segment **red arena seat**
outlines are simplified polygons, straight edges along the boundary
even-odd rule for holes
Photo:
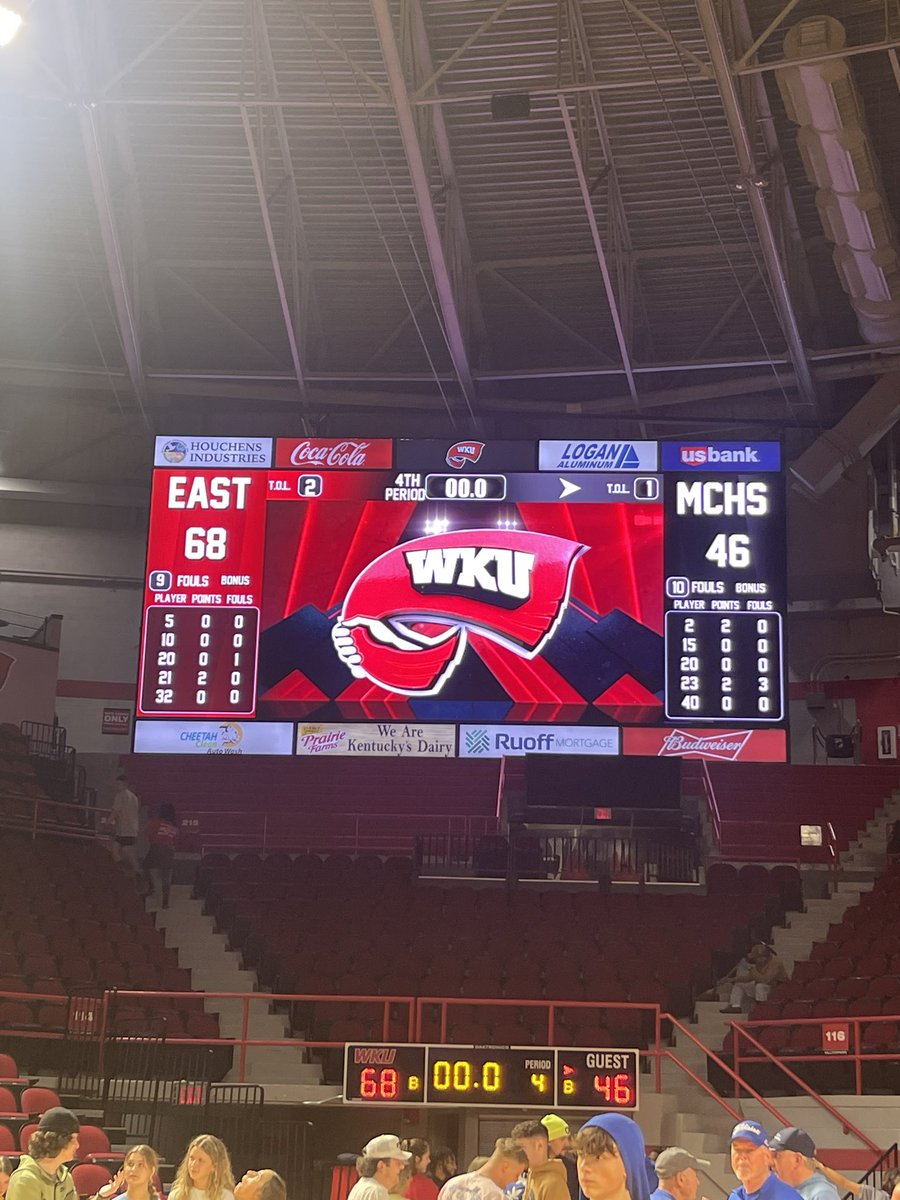
[[[60,1098],[54,1090],[44,1087],[36,1086],[25,1089],[21,1097],[21,1111],[31,1114],[43,1114],[48,1108],[60,1106]]]
[[[108,1169],[98,1164],[80,1162],[72,1168],[71,1175],[78,1197],[90,1197],[95,1195],[101,1188],[111,1181],[112,1177]]]

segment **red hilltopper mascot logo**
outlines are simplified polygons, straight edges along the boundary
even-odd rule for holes
[[[552,636],[566,608],[574,563],[587,546],[555,536],[520,530],[483,529],[451,532],[413,540],[392,548],[369,564],[350,586],[332,636],[336,650],[356,678],[366,678],[390,691],[411,696],[428,696],[438,694],[463,657],[470,631],[493,641],[527,659],[538,655]]]
[[[476,463],[478,462],[485,447],[485,443],[474,441],[459,441],[448,449],[446,456],[446,463],[454,469],[462,469],[467,462]]]

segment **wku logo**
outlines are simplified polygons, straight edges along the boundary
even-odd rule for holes
[[[705,758],[727,761],[734,761],[739,759],[744,748],[752,735],[752,731],[745,731],[700,735],[688,731],[674,730],[664,737],[658,756],[668,757],[698,754]]]
[[[469,632],[491,639],[525,659],[537,656],[554,633],[568,602],[573,567],[585,545],[554,536],[529,531],[484,529],[459,531],[420,538],[394,547],[368,565],[350,586],[332,636],[336,650],[356,678],[364,678],[395,693],[422,697],[438,694],[465,654]]]
[[[466,462],[477,463],[485,447],[485,443],[474,441],[460,441],[450,447],[446,455],[446,463],[454,469],[461,469],[465,466]]]

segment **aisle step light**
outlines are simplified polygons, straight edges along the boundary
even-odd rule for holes
[[[867,130],[862,107],[847,61],[843,57],[780,69],[776,76],[789,118],[799,125],[798,145],[808,178],[818,189],[816,203],[827,239],[834,244],[833,259],[842,282],[856,313],[864,340],[874,344],[900,341],[900,246]],[[832,16],[805,19],[789,31],[784,42],[785,59],[797,59],[839,52],[847,42],[844,27]]]

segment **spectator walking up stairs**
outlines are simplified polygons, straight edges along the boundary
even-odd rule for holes
[[[154,912],[157,926],[165,930],[166,945],[177,948],[179,965],[190,969],[194,990],[201,991],[245,993],[261,991],[255,971],[243,969],[239,952],[228,949],[226,934],[215,932],[214,918],[203,912],[203,901],[193,898],[191,885],[172,884],[169,909],[157,911],[151,900],[147,907]],[[334,1090],[321,1088],[321,1066],[306,1061],[308,1057],[300,1046],[296,1048],[274,1047],[248,1047],[246,1054],[245,1082],[265,1086],[267,1101],[317,1101],[326,1090],[330,1096]],[[257,1040],[277,1040],[289,1037],[287,1020],[263,1001],[250,1001],[247,1038]],[[241,1000],[212,998],[205,1001],[206,1011],[219,1014],[219,1026],[222,1038],[242,1037],[243,1005]],[[240,1047],[235,1045],[232,1069],[226,1078],[230,1082],[238,1082]]]
[[[773,930],[772,943],[790,976],[795,964],[807,960],[815,942],[824,940],[831,925],[840,923],[846,911],[859,903],[862,895],[870,891],[886,865],[886,843],[889,825],[900,819],[900,791],[894,791],[840,858],[840,871],[826,898],[805,900],[804,911],[790,914],[786,926]],[[675,1064],[667,1060],[663,1065],[663,1089],[677,1096],[676,1108],[663,1126],[664,1142],[681,1146],[712,1163],[705,1173],[729,1192],[734,1185],[728,1152],[728,1137],[734,1122],[725,1109],[705,1093]],[[744,1021],[747,1014],[731,1015],[720,1012],[728,1001],[724,993],[719,1000],[698,1002],[695,1007],[695,1023],[691,1029],[701,1043],[718,1054],[731,1021]],[[682,1034],[676,1035],[674,1050],[680,1060],[704,1081],[707,1077],[707,1057],[702,1049]],[[730,1105],[742,1112],[742,1102],[729,1098]],[[719,1192],[703,1192],[714,1200]],[[748,1114],[756,1118],[756,1104]]]

